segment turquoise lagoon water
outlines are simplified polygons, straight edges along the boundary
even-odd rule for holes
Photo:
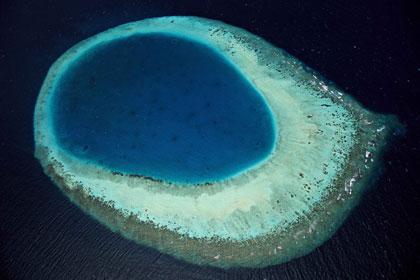
[[[234,66],[214,50],[201,43],[162,33],[149,35],[138,35],[104,44],[88,52],[69,67],[57,85],[54,100],[54,128],[59,145],[76,156],[106,167],[116,172],[140,175],[170,182],[195,183],[213,182],[241,172],[268,157],[275,143],[275,132],[271,112],[262,97]]]

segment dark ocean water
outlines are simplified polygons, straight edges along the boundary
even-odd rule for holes
[[[89,160],[119,172],[142,175],[172,182],[195,183],[212,182],[229,177],[268,157],[274,146],[275,133],[272,115],[262,97],[232,64],[205,45],[178,37],[161,34],[136,36],[103,45],[83,56],[66,71],[58,84],[53,104],[54,130],[60,145],[80,158]]]
[[[414,25],[415,9],[410,3],[395,1],[315,1],[202,1],[128,1],[123,3],[108,1],[75,1],[58,4],[54,1],[1,1],[0,6],[0,200],[0,279],[415,279],[415,268],[420,266],[419,253],[419,207],[420,203],[418,169],[419,156],[418,133],[419,113],[418,104],[420,64],[418,58],[418,26]],[[107,28],[126,22],[153,16],[176,15],[198,15],[221,20],[236,26],[243,27],[285,49],[334,82],[373,111],[396,114],[407,129],[406,134],[393,144],[384,157],[382,173],[344,224],[332,238],[311,254],[285,264],[261,269],[233,269],[227,271],[187,264],[153,250],[139,246],[111,232],[86,215],[67,200],[43,173],[39,164],[33,157],[33,137],[32,114],[38,92],[49,66],[67,49],[79,41]]]

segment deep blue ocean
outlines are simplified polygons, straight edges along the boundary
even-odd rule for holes
[[[418,35],[419,28],[414,19],[419,17],[413,4],[405,1],[271,1],[124,1],[40,1],[4,0],[0,2],[0,267],[0,279],[417,279],[415,271],[420,265],[419,241],[420,183],[418,171],[419,153],[419,81],[420,69]],[[318,71],[372,111],[397,115],[406,128],[406,133],[395,140],[384,157],[381,174],[367,191],[359,205],[333,237],[311,254],[284,264],[261,269],[237,269],[223,270],[189,264],[136,244],[113,233],[78,209],[49,180],[33,155],[33,113],[36,99],[43,80],[51,64],[65,51],[79,41],[106,29],[126,22],[164,15],[192,15],[221,20],[238,27],[245,28],[284,49]]]

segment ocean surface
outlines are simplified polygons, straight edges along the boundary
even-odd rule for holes
[[[414,24],[415,10],[410,3],[402,1],[251,1],[101,1],[73,1],[58,3],[54,1],[19,1],[0,2],[0,261],[0,279],[415,279],[415,268],[420,265],[418,240],[420,203],[418,170],[419,154],[419,111],[418,106],[420,63],[417,51],[420,47],[415,35],[419,28]],[[261,269],[237,269],[223,270],[189,264],[136,244],[110,231],[76,207],[50,182],[33,156],[33,110],[40,87],[50,65],[66,50],[79,41],[106,29],[126,22],[164,15],[193,15],[215,19],[246,29],[284,49],[332,81],[372,111],[397,115],[406,128],[406,132],[395,139],[384,156],[381,171],[375,182],[369,187],[359,205],[333,237],[311,254],[284,264]]]

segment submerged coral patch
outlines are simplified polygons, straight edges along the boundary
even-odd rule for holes
[[[332,235],[358,200],[373,173],[390,132],[399,125],[394,117],[375,114],[364,109],[354,100],[293,57],[247,31],[216,21],[193,17],[163,17],[125,24],[108,30],[79,43],[64,54],[53,64],[43,84],[36,106],[34,120],[36,155],[52,180],[78,205],[105,225],[130,239],[190,262],[222,267],[242,266],[259,267],[281,263],[310,252]]]

